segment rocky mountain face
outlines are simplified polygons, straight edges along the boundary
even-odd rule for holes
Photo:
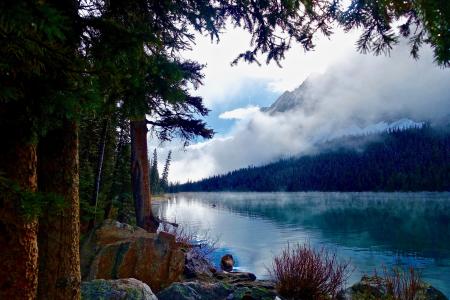
[[[311,84],[311,80],[308,78],[298,87],[292,91],[286,91],[269,107],[260,108],[262,109],[260,110],[269,114],[273,115],[277,113],[282,113],[291,111],[296,109],[304,105],[305,105],[305,101],[306,95]]]
[[[420,128],[424,126],[425,122],[417,120],[414,120],[406,115],[387,115],[381,116],[376,120],[368,124],[356,116],[351,126],[336,129],[332,134],[325,136],[317,137],[315,141],[324,141],[346,136],[356,136],[379,133],[394,130],[404,130],[412,128]],[[260,110],[272,116],[281,116],[286,113],[291,113],[300,110],[307,115],[313,115],[317,110],[318,96],[314,91],[314,86],[317,84],[313,78],[309,77],[302,82],[302,84],[292,91],[286,91],[269,107],[264,107]],[[450,115],[445,121],[450,123]]]

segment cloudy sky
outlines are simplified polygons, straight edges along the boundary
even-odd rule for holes
[[[206,119],[208,123],[217,133],[213,139],[206,141],[196,141],[183,150],[180,140],[160,145],[152,138],[149,147],[157,147],[161,165],[169,150],[173,150],[173,159],[168,179],[174,182],[182,182],[199,179],[250,165],[260,165],[282,157],[314,152],[314,142],[321,138],[330,138],[338,132],[356,126],[370,126],[384,117],[407,117],[419,121],[440,117],[450,113],[450,71],[441,69],[434,65],[430,49],[423,49],[421,59],[415,62],[409,55],[408,47],[400,45],[392,52],[390,57],[357,54],[354,44],[358,36],[357,32],[346,33],[336,32],[330,39],[318,37],[315,51],[305,53],[300,46],[294,46],[287,54],[281,68],[275,64],[258,66],[241,63],[233,67],[229,64],[250,43],[248,34],[239,29],[233,29],[223,34],[219,43],[211,43],[209,37],[198,36],[193,51],[185,53],[184,57],[206,64],[204,85],[195,92],[202,96],[211,113]],[[277,116],[271,116],[260,112],[258,108],[269,106],[286,90],[294,90],[310,75],[314,80],[314,86],[308,93],[305,106],[315,109],[303,109]]]

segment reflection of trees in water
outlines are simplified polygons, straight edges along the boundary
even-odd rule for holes
[[[205,205],[215,201],[220,209],[225,209],[244,216],[268,219],[280,226],[294,228],[298,226],[319,230],[324,238],[334,243],[349,247],[367,248],[373,246],[378,246],[383,249],[398,252],[415,252],[418,256],[438,258],[450,258],[450,200],[450,193],[388,194],[364,193],[360,194],[334,193],[268,194],[252,194],[226,193],[224,194],[202,194],[188,200],[204,202]]]
[[[440,208],[435,207],[435,209],[422,210],[421,212],[404,210],[395,211],[391,208],[379,209],[381,208],[369,208],[362,210],[341,208],[343,209],[331,209],[314,217],[312,221],[318,228],[323,229],[323,233],[324,237],[332,239],[337,232],[342,236],[353,236],[349,239],[345,239],[345,243],[351,244],[347,246],[364,247],[369,247],[374,244],[379,244],[388,250],[407,252],[416,252],[419,256],[428,257],[450,257],[450,235],[449,226],[450,214],[444,214]],[[358,235],[354,234],[355,231],[365,233]]]

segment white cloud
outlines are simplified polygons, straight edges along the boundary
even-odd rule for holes
[[[238,120],[247,119],[253,115],[261,109],[257,106],[256,106],[251,105],[244,108],[239,108],[229,111],[224,112],[219,115],[219,118],[224,119],[228,119],[232,120],[233,119]]]
[[[267,80],[269,89],[279,92],[294,88],[310,74],[324,72],[328,66],[340,60],[350,52],[355,52],[354,44],[357,36],[357,32],[344,33],[338,29],[331,39],[318,36],[315,41],[317,46],[315,50],[305,53],[301,45],[294,45],[281,63],[282,69],[274,63],[266,66],[264,56],[260,60],[262,65],[242,63],[232,67],[230,63],[236,58],[239,53],[248,49],[250,42],[250,35],[241,28],[231,28],[226,32],[221,34],[219,43],[212,43],[209,36],[196,35],[196,44],[193,50],[182,54],[186,57],[207,65],[204,70],[205,77],[204,85],[196,92],[204,98],[205,103],[209,108],[213,109],[222,104],[236,101],[236,97],[240,94],[246,82],[253,80]]]
[[[431,49],[423,49],[421,60],[415,61],[410,58],[406,47],[401,46],[396,48],[391,57],[362,55],[352,52],[343,57],[323,74],[316,77],[314,87],[306,94],[303,108],[293,112],[272,116],[256,111],[252,106],[223,113],[223,117],[237,119],[235,126],[227,136],[217,137],[207,142],[189,147],[183,152],[179,148],[175,151],[170,176],[171,181],[195,180],[249,165],[258,165],[285,156],[313,151],[315,139],[332,137],[337,131],[354,126],[364,127],[389,118],[409,117],[415,120],[425,120],[450,114],[450,69],[440,69],[433,64]],[[300,85],[302,76],[295,76],[295,86]],[[290,86],[289,80],[279,86]],[[273,76],[275,83],[277,77]]]

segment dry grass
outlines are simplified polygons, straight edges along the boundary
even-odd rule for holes
[[[183,227],[179,226],[174,226],[169,223],[163,222],[165,223],[161,223],[160,231],[166,232],[171,234],[175,236],[177,242],[183,243],[189,245],[190,245],[191,241],[193,241],[195,237],[195,234],[187,230]]]
[[[335,299],[339,291],[343,289],[346,281],[351,273],[349,262],[339,262],[335,253],[322,248],[317,251],[306,244],[302,245],[298,244],[292,247],[289,245],[280,255],[275,257],[271,268],[269,272],[276,284],[277,289],[280,294],[288,299],[305,300],[312,300]]]
[[[381,279],[378,284],[378,288],[385,290],[388,298],[394,300],[416,300],[422,287],[422,282],[421,275],[418,271],[411,267],[406,270],[399,268],[395,268],[389,272],[385,266],[383,269],[383,275]]]
[[[190,248],[190,252],[198,258],[203,258],[209,261],[209,257],[216,249],[217,240],[211,237],[208,232],[201,234],[190,230],[186,230],[183,226],[174,226],[167,223],[163,223],[160,230],[175,235],[176,241],[185,245]]]

